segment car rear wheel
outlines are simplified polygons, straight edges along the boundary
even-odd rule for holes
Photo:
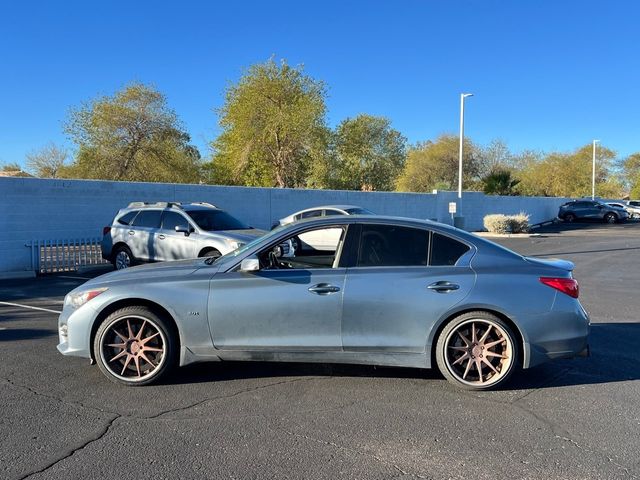
[[[141,306],[132,306],[118,310],[107,317],[100,326],[94,338],[94,353],[99,368],[108,378],[116,383],[132,386],[146,385],[156,381],[174,366],[177,349],[177,343],[169,322],[148,308]]]
[[[116,270],[121,270],[127,268],[134,265],[135,261],[132,253],[130,249],[126,246],[118,246],[113,255],[113,265]]]
[[[613,224],[616,223],[617,219],[617,216],[613,213],[607,213],[604,217],[604,221],[609,224]]]
[[[564,221],[568,223],[571,223],[575,222],[576,218],[574,214],[569,213],[564,216]]]
[[[470,390],[484,390],[497,387],[505,383],[511,375],[516,367],[519,351],[515,336],[509,326],[501,319],[487,312],[478,311],[464,314],[453,319],[446,325],[438,339],[436,347],[436,360],[439,368],[445,378],[457,386]]]

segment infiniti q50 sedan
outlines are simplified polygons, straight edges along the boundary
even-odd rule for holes
[[[528,368],[552,359],[577,356],[588,352],[589,318],[578,300],[578,286],[572,275],[573,263],[560,260],[542,260],[524,257],[475,235],[436,222],[377,216],[344,216],[305,220],[281,227],[221,257],[142,266],[102,275],[67,294],[59,321],[60,353],[92,359],[109,379],[127,385],[144,385],[159,380],[174,366],[204,361],[271,361],[345,363],[425,368],[437,367],[448,380],[463,388],[479,390],[501,386],[519,366]],[[293,256],[282,256],[282,243],[321,231],[337,234],[335,244],[316,249],[301,241]]]

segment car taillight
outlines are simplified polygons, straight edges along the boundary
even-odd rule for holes
[[[570,296],[574,298],[578,298],[579,294],[579,287],[577,282],[574,278],[570,278],[540,277],[540,282],[546,285],[556,289],[565,294]]]
[[[106,226],[104,227],[103,228],[103,236],[107,234],[111,231],[111,227],[110,226]]]

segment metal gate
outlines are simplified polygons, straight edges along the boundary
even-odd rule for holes
[[[42,273],[47,273],[75,271],[82,267],[94,265],[101,265],[109,263],[108,261],[103,259],[101,255],[101,238],[83,238],[79,239],[45,240],[35,240],[25,245],[31,248],[31,260],[32,268],[35,272]]]

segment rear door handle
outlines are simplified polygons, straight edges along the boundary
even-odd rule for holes
[[[331,285],[327,283],[320,283],[308,288],[309,292],[319,295],[327,295],[339,292],[340,288],[336,286]]]
[[[135,231],[131,230],[128,231],[129,235],[135,235]]]
[[[157,237],[160,239],[164,239],[166,238],[164,234],[161,234]]]
[[[457,290],[461,287],[459,285],[446,281],[438,281],[427,286],[428,289],[441,293],[446,293],[452,291]]]

